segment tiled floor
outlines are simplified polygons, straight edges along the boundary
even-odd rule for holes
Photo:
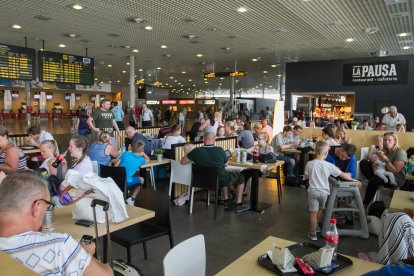
[[[187,214],[187,205],[181,207],[171,206],[171,214],[174,239],[176,244],[190,237],[201,233],[205,235],[207,256],[207,275],[213,275],[225,267],[255,245],[270,235],[294,241],[307,241],[306,232],[308,228],[307,193],[305,189],[286,186],[282,186],[283,196],[281,205],[277,203],[276,181],[272,179],[260,179],[260,200],[274,205],[263,213],[256,213],[250,211],[238,214],[224,211],[222,206],[219,207],[217,219],[213,220],[213,206],[207,209],[203,201],[196,201],[192,215]],[[147,243],[148,251],[148,260],[144,260],[142,245],[137,245],[134,249],[133,263],[141,267],[145,275],[162,275],[162,261],[169,248],[168,237],[163,237]],[[377,237],[372,236],[367,240],[358,239],[360,238],[340,236],[339,252],[354,256],[359,252],[378,251]],[[42,121],[41,126],[56,135],[59,144],[66,145],[70,135],[70,120]],[[2,123],[14,133],[26,132],[27,124],[17,121],[6,121]],[[114,243],[113,258],[126,259],[126,250]],[[167,181],[157,181],[158,190],[167,191]],[[390,193],[382,192],[382,198],[388,205],[390,200]],[[319,238],[317,244],[324,245],[323,239]]]

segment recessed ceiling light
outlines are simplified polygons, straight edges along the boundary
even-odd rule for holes
[[[240,13],[242,13],[247,12],[247,8],[243,7],[241,7],[236,10]]]
[[[130,49],[132,47],[129,45],[123,45],[125,46],[121,46],[126,49]]]
[[[348,38],[347,37],[346,42],[352,42],[356,39],[352,38]]]
[[[221,77],[220,80],[223,80],[225,78]]]
[[[58,46],[62,48],[66,47],[66,45],[64,44],[59,44]]]
[[[98,81],[98,78],[93,79],[96,81]]]
[[[120,83],[120,80],[117,80],[117,83]]]
[[[21,29],[22,27],[23,26],[16,24],[11,25],[12,28],[17,29]]]
[[[110,64],[108,64],[107,67],[111,68],[113,66]]]
[[[396,36],[401,37],[405,37],[410,35],[410,33],[408,33],[402,32],[404,33],[400,33]]]
[[[401,48],[405,50],[412,49],[412,46],[405,46]]]
[[[171,76],[168,78],[173,79],[175,78]]]
[[[279,74],[276,76],[280,77],[283,75]]]
[[[276,64],[272,64],[272,65],[270,66],[274,68],[278,66]]]
[[[152,30],[153,28],[153,27],[149,25],[144,27],[146,31],[147,30]]]
[[[78,4],[74,4],[73,6],[72,4],[72,8],[76,10],[82,10],[83,8],[84,7]]]
[[[144,70],[141,68],[139,69],[137,70],[141,72]]]
[[[161,45],[160,47],[164,49],[168,48],[167,47],[167,45]]]
[[[134,49],[132,50],[134,53],[138,53],[140,51],[138,49]]]
[[[121,72],[124,74],[127,72],[124,70]]]
[[[113,81],[109,81],[107,82],[111,84],[112,82]]]
[[[265,70],[265,71],[262,72],[265,74],[267,74],[269,72]]]
[[[195,55],[198,57],[202,57],[204,55],[200,54]]]
[[[186,74],[186,71],[182,71],[182,74]]]
[[[253,58],[252,61],[256,62],[258,60],[255,58]]]
[[[72,33],[68,33],[70,34],[66,34],[67,37],[74,38],[78,37],[79,35]]]
[[[158,70],[159,70],[163,69],[160,67],[155,68]]]

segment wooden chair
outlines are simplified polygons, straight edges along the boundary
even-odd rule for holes
[[[147,259],[147,253],[146,242],[153,239],[166,235],[169,235],[170,245],[171,249],[174,245],[170,217],[170,204],[168,195],[161,192],[148,189],[144,189],[139,192],[135,202],[135,206],[151,210],[155,212],[155,218],[150,219],[128,227],[114,232],[111,235],[111,240],[126,248],[127,248],[127,261],[131,264],[132,248],[135,244],[142,243],[143,245],[145,259]]]

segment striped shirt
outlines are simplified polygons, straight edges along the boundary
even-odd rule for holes
[[[38,274],[43,275],[81,275],[85,269],[89,264],[91,260],[91,255],[86,252],[74,239],[67,234],[53,233],[28,232],[8,237],[0,237],[0,249],[24,265]]]
[[[22,170],[26,168],[27,165],[26,160],[26,155],[17,147],[19,149],[20,154],[19,157],[18,170]],[[5,164],[6,157],[6,153],[7,149],[1,154],[0,155],[0,164]],[[16,146],[13,145],[13,147],[16,147]]]

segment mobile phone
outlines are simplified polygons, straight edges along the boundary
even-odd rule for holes
[[[94,225],[94,222],[93,221],[85,220],[79,220],[74,223],[77,225],[82,225],[80,226],[90,227]]]
[[[89,235],[83,235],[81,239],[81,242],[83,242],[88,245],[89,243],[90,245],[93,241],[93,237]]]

